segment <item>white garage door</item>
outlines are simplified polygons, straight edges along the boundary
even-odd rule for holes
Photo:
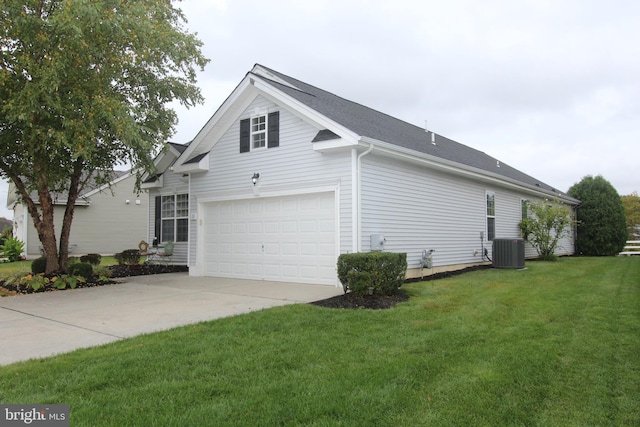
[[[333,191],[292,196],[256,198],[212,203],[204,206],[205,226],[204,235],[205,275],[210,276],[320,284],[336,284],[336,240],[335,197]]]

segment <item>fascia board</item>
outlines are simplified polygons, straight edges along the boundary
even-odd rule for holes
[[[319,129],[328,129],[335,133],[350,145],[356,145],[361,136],[332,120],[301,102],[289,96],[271,85],[260,78],[260,76],[254,75],[251,80],[252,84],[265,96],[274,102],[285,107],[302,119],[313,124]]]
[[[502,186],[516,189],[538,197],[549,198],[549,197],[558,198],[568,205],[576,205],[575,201],[566,197],[561,193],[555,193],[538,188],[500,175],[423,153],[401,147],[371,138],[364,137],[360,139],[364,146],[368,148],[370,144],[374,145],[374,153],[381,153],[395,157],[398,157],[411,162],[424,165],[450,173],[467,177],[476,180],[480,180]]]
[[[319,152],[326,152],[344,148],[349,147],[353,147],[358,145],[357,142],[353,141],[346,140],[342,138],[331,140],[325,141],[313,142],[313,150]]]
[[[164,185],[163,180],[164,182],[164,173],[160,175],[156,181],[149,183],[141,183],[141,189],[149,189],[162,188]]]
[[[187,148],[179,157],[177,162],[178,164],[191,158],[193,153],[197,151],[202,152],[210,151],[215,142],[215,139],[211,141],[205,141],[205,138],[221,120],[240,100],[244,96],[246,97],[247,89],[251,89],[250,79],[248,75],[247,75],[221,105],[197,134]],[[201,149],[200,145],[204,143],[210,143],[212,146]]]
[[[196,163],[180,164],[176,162],[173,168],[173,173],[193,173],[206,172],[209,170],[210,158],[210,154],[207,154],[201,159]]]
[[[121,176],[116,178],[108,183],[103,185],[80,196],[81,197],[90,197],[110,187],[115,185],[124,180],[132,176],[134,172],[132,171],[131,171]]]

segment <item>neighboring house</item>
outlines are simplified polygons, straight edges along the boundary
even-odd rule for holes
[[[151,245],[161,245],[169,241],[175,242],[172,259],[178,264],[187,264],[189,224],[188,216],[189,208],[189,189],[188,184],[189,180],[187,174],[174,173],[174,164],[188,146],[174,143],[168,143],[165,148],[156,158],[154,163],[158,173],[146,177],[141,186],[149,192],[150,207],[146,225],[149,231],[146,241]]]
[[[110,184],[97,187],[88,185],[76,201],[70,237],[70,248],[72,256],[94,253],[109,255],[128,249],[137,248],[140,241],[147,238],[147,220],[149,208],[148,195],[143,191],[138,195],[135,190],[136,175],[129,172],[115,171],[115,177]],[[11,182],[8,194],[7,207],[14,210],[14,236],[25,242],[26,257],[33,258],[41,256],[41,244],[32,220],[25,205],[20,202],[15,193],[15,188]],[[59,194],[54,197],[54,219],[58,242],[67,200],[65,194]],[[37,202],[37,196],[33,199]]]
[[[245,77],[188,146],[167,151],[162,174],[151,178],[146,185],[152,198],[149,239],[160,234],[160,241],[175,240],[182,249],[174,260],[188,264],[191,276],[213,276],[308,283],[337,284],[336,261],[340,253],[369,251],[373,249],[408,253],[408,277],[412,277],[485,263],[483,248],[491,249],[491,239],[520,237],[518,226],[527,200],[556,198],[575,209],[578,201],[486,154],[419,127],[342,98],[257,64]],[[573,254],[573,236],[561,241],[558,254]],[[421,270],[422,254],[432,251],[433,268]],[[527,246],[526,257],[536,256],[532,248]]]

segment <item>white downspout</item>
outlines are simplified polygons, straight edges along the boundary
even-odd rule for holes
[[[187,267],[189,270],[191,263],[191,256],[192,232],[192,212],[191,207],[192,203],[191,182],[191,172],[188,175],[188,199],[189,203],[188,208],[188,226],[187,231],[188,229],[187,244]]]
[[[356,163],[356,190],[355,188],[356,196],[356,225],[355,229],[356,241],[354,247],[354,252],[361,252],[362,232],[362,219],[361,206],[362,202],[361,193],[361,158],[372,152],[374,146],[371,142],[368,149],[362,153],[357,156]]]

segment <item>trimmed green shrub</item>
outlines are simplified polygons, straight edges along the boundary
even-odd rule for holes
[[[577,217],[578,223],[576,245],[578,254],[589,256],[608,256],[617,255],[623,248],[628,237],[628,233],[624,208],[621,199],[612,184],[600,175],[596,176],[586,176],[580,182],[575,184],[568,190],[567,194],[580,200],[581,204],[577,210]]]
[[[359,253],[343,254],[339,256],[337,265],[338,277],[343,285],[345,292],[350,291],[355,295],[362,296],[372,293],[383,295],[392,295],[400,288],[405,279],[407,267],[406,253],[373,252]]]
[[[120,253],[115,254],[114,257],[119,265],[124,265],[139,264],[141,256],[139,249],[127,249]]]
[[[67,273],[72,276],[80,276],[86,278],[90,278],[93,274],[93,269],[92,264],[81,262],[70,265],[67,270]]]
[[[87,263],[91,264],[95,266],[99,265],[101,261],[101,255],[99,254],[88,254],[80,257],[80,262]]]
[[[32,261],[31,268],[32,273],[35,275],[43,273],[46,271],[46,259],[45,257],[42,257],[35,259]]]

